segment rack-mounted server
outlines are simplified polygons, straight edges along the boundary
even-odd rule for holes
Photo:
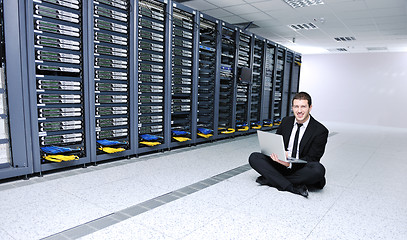
[[[38,140],[40,152],[40,160],[42,164],[65,161],[73,161],[86,156],[85,131],[85,120],[84,63],[84,53],[83,48],[84,44],[83,27],[83,1],[72,1],[68,2],[47,0],[32,2],[33,22],[33,39],[35,63],[36,98],[37,106],[36,114],[38,123]]]
[[[171,146],[177,146],[185,143],[190,144],[192,139],[192,131],[193,123],[192,119],[193,97],[194,91],[193,91],[194,64],[195,51],[194,50],[194,43],[196,36],[194,35],[195,27],[195,12],[184,8],[180,9],[175,3],[172,9],[172,47],[171,92]]]
[[[285,50],[281,48],[277,48],[275,63],[276,69],[274,84],[273,89],[273,99],[272,103],[273,119],[273,124],[274,126],[278,126],[281,122],[283,116],[282,113],[284,107],[283,106],[283,94],[284,80],[285,54]]]
[[[265,40],[260,39],[255,37],[254,43],[253,54],[253,62],[252,67],[253,65],[252,76],[251,95],[250,118],[250,128],[256,130],[262,128],[263,124],[261,117],[262,91],[263,87],[264,67],[264,54]]]
[[[98,155],[103,154],[121,152],[129,149],[131,144],[130,137],[131,133],[130,122],[133,120],[130,114],[130,88],[131,84],[130,79],[130,44],[131,40],[130,33],[130,2],[126,0],[115,1],[95,0],[93,4],[94,17],[93,21],[94,37],[94,57],[95,109],[96,151]]]
[[[221,32],[222,36],[221,41],[221,64],[219,72],[220,72],[220,85],[219,102],[218,125],[218,136],[231,134],[235,132],[235,121],[236,117],[234,114],[236,110],[235,102],[236,90],[235,92],[236,84],[236,78],[237,52],[236,43],[237,29],[222,23],[222,27]]]
[[[290,94],[292,69],[294,61],[294,53],[290,51],[286,48],[284,52],[285,54],[284,63],[283,80],[282,87],[283,85],[282,92],[282,105],[281,114],[282,116],[286,116],[290,115],[292,110],[291,111]]]
[[[199,37],[199,65],[198,88],[198,101],[197,129],[198,141],[205,141],[214,138],[214,134],[217,133],[215,121],[215,102],[217,90],[216,88],[217,68],[218,56],[217,58],[218,51],[218,40],[219,38],[218,21],[214,19],[207,19],[202,15],[200,16]]]
[[[252,36],[243,32],[244,31],[239,31],[238,52],[238,62],[236,92],[236,128],[237,132],[246,132],[250,129],[250,124],[248,120],[249,108],[250,85],[252,84],[252,78],[251,74],[252,68],[251,69],[252,47]]]
[[[145,149],[166,143],[165,142],[165,126],[166,118],[165,114],[166,98],[166,90],[165,81],[167,72],[166,69],[167,59],[166,54],[168,33],[166,27],[168,20],[167,4],[161,1],[147,0],[140,0],[138,3],[138,52],[138,126],[139,146],[140,151],[149,151]]]
[[[272,107],[273,101],[273,90],[275,75],[274,67],[275,65],[275,54],[276,46],[268,41],[267,41],[265,49],[265,59],[264,57],[265,65],[265,73],[262,91],[263,92],[262,101],[261,106],[262,104],[262,120],[261,118],[263,128],[268,128],[273,126],[273,111]]]

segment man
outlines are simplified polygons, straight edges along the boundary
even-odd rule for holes
[[[268,185],[276,188],[279,190],[287,191],[307,197],[308,195],[308,190],[307,186],[314,186],[321,189],[325,186],[325,169],[320,160],[324,153],[329,131],[326,127],[314,119],[310,114],[312,107],[311,96],[305,92],[299,92],[294,97],[292,101],[292,108],[294,116],[285,117],[279,127],[276,133],[283,136],[287,156],[302,159],[307,161],[307,163],[289,163],[278,159],[276,154],[272,154],[268,156],[258,152],[252,153],[249,158],[249,162],[252,168],[262,175],[255,181],[263,185]]]

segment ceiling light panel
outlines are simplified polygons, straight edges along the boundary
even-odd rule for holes
[[[296,31],[305,30],[307,30],[318,29],[318,28],[315,24],[311,23],[304,23],[302,24],[293,24],[289,25],[290,28]]]
[[[287,4],[293,8],[297,8],[306,7],[314,5],[318,5],[323,4],[325,3],[321,0],[284,0]]]
[[[338,42],[345,42],[350,41],[354,41],[357,39],[354,37],[335,37],[334,39]]]

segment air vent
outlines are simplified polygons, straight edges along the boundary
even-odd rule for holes
[[[367,47],[367,50],[370,51],[386,51],[389,49],[386,47]]]
[[[353,41],[357,39],[354,37],[335,37],[334,39],[338,42],[342,42]]]
[[[232,24],[234,25],[240,28],[241,29],[245,29],[243,30],[258,28],[260,27],[252,22],[242,22],[240,23]]]
[[[349,51],[345,48],[335,48],[333,49],[328,49],[328,51],[333,52],[345,52]]]
[[[324,4],[325,3],[321,0],[284,0],[287,4],[293,8],[299,8],[306,7],[314,5]]]
[[[296,31],[303,30],[307,30],[318,29],[318,28],[315,24],[311,23],[304,23],[302,24],[293,24],[289,25],[290,28]]]

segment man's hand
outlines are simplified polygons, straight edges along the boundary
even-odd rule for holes
[[[288,167],[289,167],[290,163],[288,162],[283,161],[279,159],[278,158],[276,154],[274,153],[270,155],[270,158],[274,161],[280,163],[280,164],[285,166]],[[287,151],[286,154],[287,156]]]

